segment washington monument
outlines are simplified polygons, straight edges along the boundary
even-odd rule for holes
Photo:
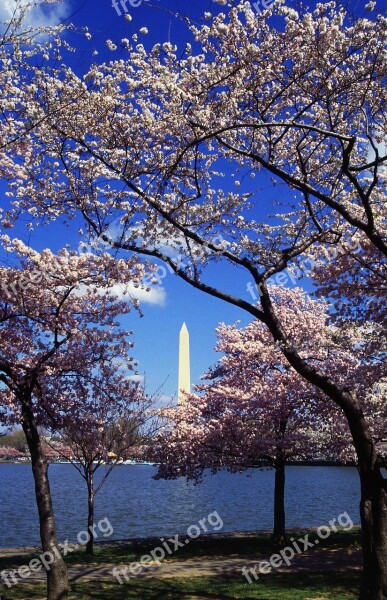
[[[178,381],[178,404],[182,404],[184,401],[184,396],[183,392],[187,392],[190,393],[190,367],[189,344],[189,334],[185,322],[184,322],[181,328],[179,338],[179,358]]]

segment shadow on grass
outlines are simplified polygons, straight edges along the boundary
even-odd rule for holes
[[[116,582],[104,580],[72,584],[69,600],[216,600],[318,600],[356,600],[360,577],[358,573],[342,573],[327,572],[303,574],[293,573],[264,576],[249,586],[240,575],[236,577],[197,577],[174,579],[135,579],[120,587]],[[45,600],[44,585],[14,587],[1,596],[3,600]]]
[[[216,557],[239,556],[259,554],[271,554],[283,548],[286,544],[281,545],[273,543],[268,535],[250,535],[246,532],[246,536],[234,536],[230,534],[215,534],[194,540],[170,556],[166,555],[165,559],[181,560],[206,556]],[[126,563],[139,560],[143,555],[147,554],[161,543],[159,538],[149,538],[145,540],[139,540],[96,543],[94,556],[87,556],[83,548],[68,554],[65,559],[68,564],[115,563]],[[360,530],[356,528],[349,531],[340,531],[333,533],[325,540],[320,540],[318,548],[359,548],[361,539]],[[7,569],[24,564],[28,564],[31,559],[37,557],[39,553],[4,557],[0,557],[0,570]],[[305,535],[306,530],[292,530],[288,535],[296,539]],[[308,530],[311,536],[313,530]]]

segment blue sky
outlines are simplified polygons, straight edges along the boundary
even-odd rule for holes
[[[214,350],[216,339],[215,329],[220,322],[233,323],[238,320],[246,324],[251,320],[248,314],[230,305],[196,290],[171,273],[160,264],[158,272],[160,286],[156,286],[156,294],[151,294],[152,302],[141,303],[142,318],[134,311],[123,319],[123,324],[135,333],[131,339],[136,343],[132,353],[139,364],[138,371],[145,376],[147,391],[151,394],[163,384],[161,391],[162,395],[170,396],[177,393],[178,343],[179,332],[183,322],[186,322],[190,336],[191,364],[191,383],[198,383],[203,372],[218,359],[219,355]],[[26,229],[26,220],[22,219],[13,229],[5,232],[12,237],[18,237],[35,249],[41,250],[47,247],[55,251],[67,245],[77,251],[81,239],[78,234],[78,222],[65,226],[58,222],[47,227],[39,227],[32,231]],[[251,298],[247,290],[248,277],[241,271],[213,265],[210,272],[212,281],[247,299]],[[13,259],[7,254],[0,254],[1,264],[13,264]]]
[[[165,382],[161,392],[167,396],[177,394],[178,338],[181,325],[185,320],[190,334],[191,352],[191,383],[199,383],[201,374],[219,358],[213,349],[216,340],[215,329],[220,322],[232,323],[239,319],[245,325],[251,320],[250,316],[241,310],[193,289],[175,276],[168,273],[162,280],[162,289],[158,290],[155,303],[144,303],[142,307],[144,316],[140,318],[134,311],[125,321],[125,325],[134,332],[133,340],[135,344],[133,353],[139,364],[139,370],[146,378],[148,392],[152,393]],[[132,17],[132,21],[125,20],[122,6],[120,16],[112,5],[112,0],[65,0],[48,14],[37,14],[34,19],[38,23],[57,19],[70,21],[80,27],[87,27],[92,36],[89,42],[81,33],[77,38],[77,52],[71,59],[76,70],[82,72],[88,68],[91,58],[91,50],[98,50],[98,60],[120,59],[120,48],[113,55],[106,47],[106,38],[116,42],[125,37],[129,38],[142,27],[146,27],[149,32],[143,42],[150,46],[157,42],[169,40],[184,47],[187,33],[180,15],[186,13],[199,24],[201,14],[207,11],[215,13],[225,9],[210,0],[194,0],[190,2],[179,0],[132,0],[133,4],[140,4],[135,8],[130,7],[131,0],[126,0],[126,5]],[[77,222],[67,227],[58,223],[46,229],[38,228],[32,232],[27,231],[24,223],[20,221],[11,235],[19,237],[36,249],[47,247],[57,250],[67,244],[78,249]],[[229,291],[250,301],[250,296],[247,290],[248,277],[244,272],[213,265],[211,274],[214,282],[227,287]],[[0,18],[7,16],[7,11],[15,0],[3,0],[0,7]],[[272,196],[265,192],[265,200],[269,202]]]
[[[183,322],[187,324],[190,336],[191,364],[191,383],[198,383],[202,373],[217,360],[218,356],[214,349],[216,338],[215,329],[221,320],[231,324],[240,318],[244,324],[250,321],[249,315],[219,300],[210,297],[194,289],[168,272],[162,279],[162,289],[158,295],[162,301],[156,304],[146,303],[142,305],[143,317],[139,317],[135,311],[124,321],[129,329],[134,331],[134,357],[138,360],[140,373],[145,375],[148,393],[152,393],[164,383],[161,393],[169,396],[177,393],[178,343],[179,332]],[[185,3],[174,0],[154,0],[130,9],[132,22],[125,21],[123,13],[120,17],[112,6],[112,0],[74,0],[61,3],[60,8],[54,8],[54,15],[62,20],[68,20],[82,27],[87,26],[92,38],[88,41],[80,34],[73,67],[82,71],[87,68],[90,61],[91,48],[99,51],[98,60],[118,58],[119,50],[113,54],[106,49],[105,41],[109,38],[115,41],[130,36],[144,26],[148,27],[147,43],[151,45],[165,39],[185,43],[186,30],[181,19],[175,16],[179,11],[182,15],[182,4],[188,15],[199,22],[200,16],[204,11],[218,12],[222,9],[211,0],[194,1]],[[65,226],[58,223],[48,228],[39,227],[30,233],[25,226],[27,221],[23,219],[8,235],[19,237],[39,251],[45,247],[57,250],[67,244],[76,249],[79,245],[78,224]],[[236,277],[234,268],[231,273],[226,270],[213,267],[213,279],[227,284],[231,290],[240,295],[244,293],[248,299],[246,275]],[[36,24],[48,19],[51,23],[55,19],[51,12],[49,17],[40,14],[35,16]],[[7,1],[2,4],[1,18],[6,15]],[[7,204],[2,195],[2,207]],[[8,6],[12,6],[13,0],[9,0]]]

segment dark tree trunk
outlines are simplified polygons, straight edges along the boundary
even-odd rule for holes
[[[264,313],[264,321],[272,333],[275,340],[283,344],[282,351],[289,362],[301,376],[324,392],[343,410],[348,422],[357,456],[361,487],[361,494],[360,513],[362,529],[362,544],[363,566],[361,587],[359,600],[387,600],[387,482],[380,469],[372,433],[366,421],[360,404],[355,394],[346,388],[342,388],[338,385],[328,376],[318,371],[300,356],[297,351],[288,341],[287,335],[275,313],[266,285],[261,288],[261,303]],[[256,316],[262,320],[262,316],[258,312]]]
[[[95,496],[94,489],[94,476],[93,465],[91,465],[88,474],[87,484],[88,490],[88,526],[89,538],[86,545],[85,553],[89,555],[93,555],[94,551],[94,500]]]
[[[363,574],[359,600],[387,600],[387,479],[384,478],[377,460],[377,455],[373,441],[364,418],[358,418],[354,424],[350,414],[349,420],[358,458],[358,465],[361,487],[360,513],[362,529],[362,540]]]
[[[272,540],[278,543],[286,542],[285,515],[285,458],[281,456],[276,459],[274,467],[275,469],[274,505],[274,526],[272,536]]]
[[[361,514],[363,558],[363,575],[360,596],[360,600],[387,600],[387,496],[386,481],[382,476],[379,469],[375,468],[375,471],[368,470],[360,474],[362,492],[360,510]]]
[[[48,464],[43,452],[40,436],[35,422],[30,399],[22,400],[23,412],[23,428],[31,456],[32,467],[35,485],[35,491],[39,517],[41,542],[43,552],[49,566],[46,570],[47,582],[47,600],[65,600],[68,596],[68,578],[66,565],[60,552],[58,545],[54,515],[48,476]]]

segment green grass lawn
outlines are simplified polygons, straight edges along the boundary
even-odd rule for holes
[[[179,549],[171,555],[166,555],[165,560],[185,560],[189,558],[204,556],[239,556],[259,554],[265,554],[269,555],[283,548],[287,544],[274,544],[268,536],[258,535],[260,536],[217,538],[216,536],[191,540],[189,544]],[[146,554],[160,544],[160,540],[156,538],[151,542],[134,544],[129,546],[125,545],[116,547],[107,545],[95,546],[95,557],[86,557],[83,550],[77,551],[68,556],[68,563],[93,562],[101,563],[106,562],[128,562],[138,560],[142,555]],[[360,548],[360,529],[353,529],[349,531],[343,531],[335,533],[325,540],[320,541],[318,548],[312,550],[316,552],[325,548]],[[292,532],[292,537],[296,538],[305,535],[305,529],[298,532]]]
[[[282,574],[277,574],[250,585],[244,582],[241,577],[199,577],[172,579],[144,579],[138,578],[122,586],[112,581],[98,581],[81,584],[75,584],[71,586],[70,600],[84,600],[88,599],[109,600],[192,600],[196,599],[205,600],[234,600],[238,599],[255,600],[356,600],[359,581],[359,573],[331,573],[305,574],[296,573]],[[43,600],[45,596],[45,586],[26,586],[22,587],[16,586],[1,596],[2,600]]]
[[[341,571],[331,572],[306,572],[272,573],[251,584],[247,583],[242,575],[181,578],[148,578],[134,577],[121,586],[113,579],[97,580],[90,582],[71,584],[70,600],[98,599],[103,600],[185,600],[231,600],[235,599],[256,600],[356,600],[360,577],[359,572],[353,570]],[[260,536],[225,538],[215,536],[196,540],[174,553],[170,558],[177,560],[203,556],[211,557],[239,557],[263,554],[269,556],[283,547],[272,543],[268,536]],[[127,563],[138,560],[161,542],[157,539],[114,546],[108,544],[96,545],[94,557],[85,557],[84,548],[66,556],[67,564],[96,563]],[[45,600],[45,584],[28,585],[22,582],[9,589],[0,589],[0,600]],[[323,552],[325,548],[338,549],[343,548],[359,548],[360,538],[359,528],[347,532],[343,531],[333,534],[316,548],[309,551],[315,553]],[[8,570],[19,565],[28,563],[35,554],[8,558],[0,558],[0,570]],[[305,536],[305,531],[299,531],[299,537]],[[292,537],[298,538],[297,532],[292,532]]]
[[[271,554],[283,548],[286,544],[273,544],[268,536],[259,535],[248,537],[204,537],[192,541],[187,545],[179,549],[171,555],[166,555],[165,560],[184,560],[188,558],[204,556],[239,556],[259,554]],[[93,557],[86,556],[83,548],[68,554],[65,559],[68,564],[107,563],[126,563],[138,560],[161,543],[159,538],[153,540],[115,545],[104,544],[95,546],[95,553]],[[319,546],[311,551],[318,552],[325,548],[360,548],[360,528],[353,528],[352,530],[333,533],[325,540],[321,540]],[[39,555],[37,554],[27,555],[9,558],[0,558],[0,570],[28,563],[30,559]],[[305,529],[290,534],[296,539],[305,535]]]

